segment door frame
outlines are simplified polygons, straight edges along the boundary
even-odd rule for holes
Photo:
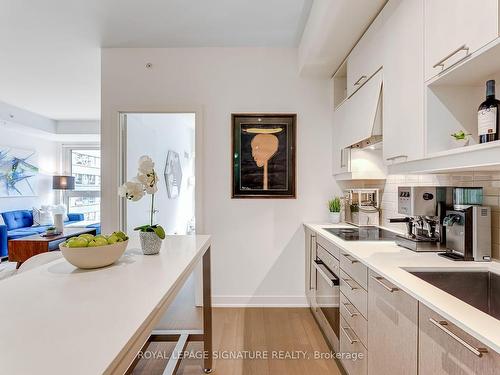
[[[204,222],[204,206],[203,193],[204,177],[202,163],[204,155],[203,139],[202,112],[199,108],[195,109],[176,109],[170,108],[162,110],[161,109],[155,110],[151,109],[147,110],[126,110],[118,111],[118,129],[119,133],[118,162],[119,166],[118,171],[118,178],[119,186],[125,182],[126,170],[126,161],[124,157],[126,152],[126,114],[172,114],[191,113],[195,114],[195,217],[196,233],[205,233]],[[121,199],[118,206],[119,210],[119,226],[121,230],[125,230],[126,200]]]

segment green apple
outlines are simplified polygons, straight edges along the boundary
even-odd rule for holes
[[[91,240],[88,244],[88,247],[96,247],[98,246],[95,240]]]
[[[115,234],[111,234],[113,235],[109,236],[107,240],[108,244],[112,244],[117,243],[119,238]]]
[[[107,237],[105,235],[101,234],[98,235],[94,237],[94,239],[98,239],[98,238],[102,239],[107,240]]]
[[[96,244],[96,246],[103,246],[108,245],[108,241],[104,238],[95,238],[94,241]]]
[[[127,236],[124,232],[120,231],[114,233],[118,238],[124,241],[127,240],[128,237]]]
[[[88,242],[86,239],[82,238],[74,238],[76,239],[72,239],[69,241],[67,246],[71,248],[83,247],[87,247],[88,246]]]
[[[94,239],[94,235],[87,233],[85,234],[83,234],[78,237],[83,238],[84,238],[88,241],[90,241]]]

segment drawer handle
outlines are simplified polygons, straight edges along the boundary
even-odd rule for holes
[[[342,278],[342,279],[348,286],[351,290],[355,290],[359,288],[355,285],[354,286],[351,284],[351,280],[350,279]]]
[[[358,263],[359,261],[355,259],[354,260],[350,254],[341,254],[349,261],[350,261],[351,264]]]
[[[335,286],[339,285],[339,280],[336,275],[329,270],[321,260],[314,260],[314,266],[319,274],[323,277],[330,287],[332,288]]]
[[[354,84],[354,86],[360,85],[361,81],[367,78],[367,76],[366,75],[362,75]]]
[[[448,69],[469,56],[469,47],[468,47],[464,44],[453,51],[433,65],[433,68],[441,67],[443,71],[447,69]],[[449,67],[445,69],[445,63],[448,59],[456,54],[461,51],[465,51],[466,55],[455,63]]]
[[[488,350],[485,348],[476,348],[471,345],[461,338],[456,335],[444,326],[447,326],[449,322],[445,321],[437,321],[432,318],[429,318],[429,321],[434,325],[440,329],[447,334],[466,348],[478,357],[482,357],[484,353],[488,353]]]
[[[385,284],[385,283],[381,281],[385,279],[382,277],[370,276],[371,278],[383,287],[388,291],[392,293],[399,290],[397,287],[391,287]]]
[[[346,331],[351,329],[348,327],[340,327],[342,331],[349,341],[351,345],[358,342],[358,340],[357,339],[353,339],[348,333],[348,332]]]
[[[358,314],[357,312],[352,312],[348,307],[348,306],[352,306],[352,304],[348,303],[343,303],[343,306],[344,308],[347,312],[351,318],[359,315]]]

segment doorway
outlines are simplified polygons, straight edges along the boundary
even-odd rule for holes
[[[139,158],[144,155],[151,157],[155,164],[155,169],[158,176],[158,190],[155,194],[155,213],[154,222],[162,226],[168,234],[194,234],[196,229],[195,214],[196,210],[195,203],[196,194],[195,181],[196,113],[121,113],[121,182],[132,180],[136,176]],[[133,202],[122,200],[121,215],[121,226],[127,233],[131,233],[135,227],[146,224],[149,217],[151,200],[145,197],[140,200]]]

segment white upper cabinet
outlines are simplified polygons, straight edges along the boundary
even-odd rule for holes
[[[370,77],[378,71],[383,65],[382,59],[383,51],[381,47],[383,36],[383,17],[379,16],[373,22],[365,33],[350,53],[347,60],[347,96],[351,95],[370,79]]]
[[[366,84],[346,101],[342,106],[348,103],[347,111],[343,119],[344,123],[342,131],[343,131],[342,138],[343,143],[341,146],[346,147],[357,143],[371,136],[376,124],[377,114],[380,104],[380,99],[382,87],[382,69],[378,73],[366,82]]]
[[[499,0],[424,0],[425,14],[425,79],[427,80],[465,59],[471,54],[498,37],[499,33]]]
[[[424,117],[423,40],[423,0],[390,0],[383,10],[385,22],[385,35],[383,49],[384,76],[383,93],[383,155],[385,163],[389,165],[422,158],[424,154]],[[433,0],[438,2],[442,0]]]

